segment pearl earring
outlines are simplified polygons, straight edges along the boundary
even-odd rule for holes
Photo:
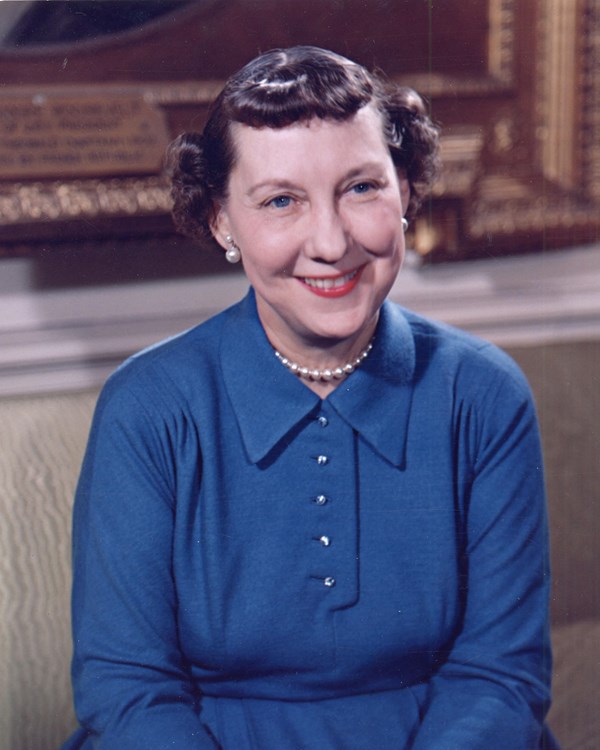
[[[241,253],[239,248],[236,244],[231,235],[227,235],[225,238],[226,243],[228,244],[228,248],[225,254],[226,260],[230,263],[234,264],[239,262],[241,258]]]
[[[407,230],[409,225],[408,220],[404,217],[402,217],[401,222],[403,231],[405,234]]]

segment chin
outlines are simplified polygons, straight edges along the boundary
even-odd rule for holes
[[[375,315],[361,316],[357,319],[352,319],[352,316],[342,314],[340,321],[328,320],[321,322],[315,321],[314,325],[307,324],[306,329],[308,338],[326,340],[338,342],[359,337],[361,333],[371,326]]]

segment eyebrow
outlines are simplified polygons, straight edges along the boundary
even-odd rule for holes
[[[249,197],[253,197],[256,192],[264,189],[287,190],[299,190],[298,186],[291,181],[284,179],[273,179],[271,180],[266,180],[250,187],[246,194]],[[383,165],[379,162],[366,162],[354,167],[344,174],[338,183],[343,183],[367,172],[374,171],[382,176],[385,172]]]
[[[298,186],[288,180],[280,180],[275,179],[271,180],[267,180],[252,186],[245,194],[249,197],[253,197],[255,193],[256,193],[263,189],[288,190],[298,190]]]

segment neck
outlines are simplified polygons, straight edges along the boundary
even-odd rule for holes
[[[276,347],[275,342],[271,340],[275,355],[282,365],[300,378],[305,385],[322,397],[326,396],[351,374],[356,368],[360,367],[371,351],[374,326],[370,327],[355,338],[355,342],[343,341],[343,359],[340,355],[340,347],[331,346],[304,347],[300,348],[301,353],[298,357],[291,353],[292,349],[288,348],[287,352]],[[364,342],[367,336],[371,337]]]

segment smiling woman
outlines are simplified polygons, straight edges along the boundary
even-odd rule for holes
[[[543,722],[549,704],[548,579],[545,505],[537,422],[528,386],[514,363],[492,345],[418,316],[385,300],[403,260],[405,217],[413,217],[435,170],[437,134],[417,93],[386,84],[355,63],[324,49],[301,47],[264,53],[231,78],[214,104],[203,133],[182,135],[170,149],[175,219],[188,235],[212,234],[230,262],[242,261],[252,288],[243,301],[207,322],[128,361],[108,382],[100,398],[78,488],[74,516],[73,671],[76,707],[82,727],[64,748],[131,750],[340,750],[542,750],[556,747]]]
[[[230,176],[227,199],[218,208],[212,224],[216,239],[226,248],[228,235],[241,247],[244,268],[256,294],[258,313],[270,342],[289,358],[309,368],[335,369],[339,362],[350,360],[367,346],[374,333],[382,303],[396,278],[405,251],[401,220],[408,205],[409,190],[406,178],[398,174],[383,136],[382,115],[370,104],[343,122],[316,119],[277,130],[236,125],[232,132],[237,156]],[[310,380],[307,385],[324,396],[336,385],[332,381]]]
[[[261,321],[272,344],[291,361],[303,363],[300,371],[331,370],[362,352],[374,334],[380,307],[396,277],[404,255],[404,217],[413,217],[435,174],[437,163],[437,131],[427,117],[420,97],[411,89],[390,86],[342,57],[312,48],[297,48],[295,53],[275,51],[263,55],[231,78],[216,101],[202,136],[185,133],[171,147],[171,167],[174,183],[174,216],[180,229],[192,237],[211,233],[224,248],[239,247],[245,270],[253,286]],[[337,384],[313,378],[306,385],[323,397]]]

